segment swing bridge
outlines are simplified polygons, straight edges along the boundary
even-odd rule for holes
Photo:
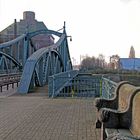
[[[19,83],[17,91],[20,94],[26,94],[31,92],[36,87],[42,87],[48,84],[48,92],[48,97],[59,97],[57,96],[72,97],[76,96],[79,97],[93,97],[102,95],[109,98],[113,92],[116,86],[116,83],[105,78],[101,75],[94,75],[90,74],[82,73],[77,70],[73,70],[72,64],[69,51],[68,40],[71,36],[67,36],[67,35],[64,23],[63,32],[51,30],[46,29],[24,34],[10,41],[0,44],[0,86],[2,92],[2,86],[11,84],[20,82]],[[35,46],[32,41],[32,38],[40,34],[44,34],[53,35],[57,36],[59,38],[57,42],[52,45],[36,50]]]
[[[101,74],[95,74],[85,73],[73,69],[69,51],[68,38],[72,36],[67,36],[65,25],[65,23],[61,31],[48,30],[47,29],[23,34],[12,40],[0,44],[0,94],[3,93],[3,87],[7,86],[7,93],[11,84],[13,89],[16,82],[17,86],[16,93],[11,96],[9,94],[8,98],[0,98],[0,139],[10,140],[11,139],[17,140],[21,139],[26,140],[32,140],[36,139],[47,140],[68,140],[66,139],[77,140],[86,139],[88,140],[93,139],[97,140],[100,139],[100,130],[95,129],[94,123],[96,118],[95,116],[94,97],[102,96],[106,98],[111,98],[117,85],[118,84]],[[43,34],[57,36],[58,40],[53,44],[49,46],[41,48],[37,50],[32,39],[38,35],[42,35]]]

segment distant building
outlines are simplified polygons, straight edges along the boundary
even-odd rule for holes
[[[133,46],[131,46],[129,56],[129,58],[135,58],[135,51]]]
[[[125,70],[136,70],[140,71],[140,58],[121,58],[119,59],[120,69]]]
[[[28,33],[33,32],[38,30],[47,29],[47,28],[43,22],[40,22],[35,19],[35,13],[30,11],[25,11],[23,14],[23,19],[18,22],[15,19],[14,23],[9,26],[5,29],[0,32],[0,43],[6,42],[15,38],[25,33],[30,32]],[[50,45],[54,44],[54,39],[52,35],[41,34],[41,35],[36,36],[32,39],[34,46],[35,44],[36,49],[43,48],[41,47],[46,47]]]
[[[110,56],[110,59],[109,68],[114,69],[118,69],[119,65],[118,61],[119,63],[119,58],[120,58],[117,54],[115,55]]]
[[[133,46],[131,46],[129,56],[129,58],[120,58],[119,61],[119,69],[126,70],[135,70],[140,71],[140,58],[135,58],[135,51]]]

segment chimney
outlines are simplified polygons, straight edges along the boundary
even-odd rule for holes
[[[14,38],[18,37],[17,36],[17,22],[15,18],[14,20]]]
[[[27,11],[23,12],[23,20],[32,21],[36,20],[35,19],[35,13],[31,11]]]

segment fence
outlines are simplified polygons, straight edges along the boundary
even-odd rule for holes
[[[104,81],[108,79],[102,78],[102,76],[100,75],[95,75],[82,73],[78,73],[78,71],[71,71],[67,72],[54,75],[49,77],[49,81],[48,85],[49,89],[49,97],[55,97],[59,96],[68,97],[92,97],[101,96],[106,97],[106,94],[108,94],[109,91],[112,91],[106,88],[111,88],[109,87],[103,88],[103,84],[107,86],[107,82]],[[107,93],[105,93],[106,91]]]
[[[117,85],[117,83],[110,80],[106,78],[102,77],[102,85],[101,83],[102,87],[102,97],[105,98],[109,99],[113,97],[115,92],[115,89]]]
[[[114,92],[117,85],[117,83],[110,80],[106,78],[102,77],[102,75],[98,75],[96,74],[94,75],[90,74],[86,74],[78,73],[78,71],[67,71],[69,72],[60,73],[49,77],[49,81],[48,85],[49,89],[49,97],[56,97],[60,96],[67,97],[95,97],[99,96],[103,98],[111,98],[114,96]]]

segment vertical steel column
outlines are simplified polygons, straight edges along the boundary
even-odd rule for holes
[[[29,55],[29,39],[27,34],[26,37],[24,39],[24,52],[23,61],[23,65],[24,65]]]
[[[55,78],[56,77],[52,76],[53,80],[52,84],[54,85],[52,85],[53,91],[52,90],[53,94],[52,92],[52,98],[55,97]]]
[[[8,64],[9,63],[8,69],[9,68],[10,71],[8,72],[11,72],[12,66],[12,62],[9,60]],[[13,46],[12,45],[9,47],[10,51],[10,55],[13,56]]]
[[[2,73],[6,70],[4,69],[5,67],[4,62],[5,64],[3,56],[1,56],[1,65]]]
[[[40,86],[43,86],[43,67],[44,65],[43,58],[42,56],[41,61],[40,59],[38,66],[39,64],[39,70],[38,68],[39,74],[40,85],[41,84]]]
[[[20,40],[17,44],[17,61],[21,63],[20,60]]]
[[[100,98],[102,95],[102,77],[100,80],[100,94],[99,92],[100,96],[99,94]]]
[[[33,73],[31,82],[30,83],[29,91],[31,89],[33,89],[35,82],[35,73]]]

